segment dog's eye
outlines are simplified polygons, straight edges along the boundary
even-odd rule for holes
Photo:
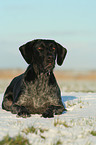
[[[53,49],[54,50],[55,50],[54,46]]]
[[[38,50],[42,51],[43,49],[44,48],[38,47]]]
[[[39,47],[38,50],[41,50],[43,48]]]

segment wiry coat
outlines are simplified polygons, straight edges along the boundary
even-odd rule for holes
[[[2,104],[2,108],[6,110],[19,115],[20,116],[25,117],[29,117],[31,113],[32,114],[42,114],[43,117],[53,117],[55,113],[56,114],[61,114],[65,109],[62,103],[60,90],[53,73],[53,70],[55,66],[55,61],[57,56],[57,63],[58,65],[62,65],[62,64],[67,52],[67,50],[59,44],[52,40],[46,40],[38,39],[29,42],[19,48],[23,57],[29,65],[27,69],[24,73],[19,76],[15,77],[7,88],[5,93],[4,96]]]

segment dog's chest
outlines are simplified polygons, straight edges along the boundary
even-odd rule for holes
[[[20,101],[20,104],[24,105],[22,106],[27,106],[28,103],[30,107],[31,105],[30,109],[33,105],[35,109],[36,108],[37,108],[41,106],[42,107],[47,104],[58,104],[59,98],[56,96],[59,96],[59,92],[58,88],[59,89],[57,85],[55,85],[55,86],[51,84],[50,86],[49,83],[49,77],[47,76],[40,76],[38,79],[33,82],[28,82],[27,85],[25,85],[24,91],[20,98],[22,98],[18,101]]]
[[[49,84],[49,77],[47,76],[39,76],[38,79],[37,79],[34,81],[28,82],[25,89],[25,93],[27,93],[27,96],[29,94],[38,96],[36,95],[42,95],[42,93],[48,93],[46,92],[50,91],[50,87],[51,87]]]

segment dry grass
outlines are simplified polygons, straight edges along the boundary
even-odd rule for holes
[[[79,72],[73,71],[55,71],[55,75],[58,80],[96,80],[96,71],[87,71],[89,72],[85,71],[87,72],[80,71],[82,72],[78,71]]]
[[[28,140],[29,139],[22,137],[24,136],[19,135],[15,137],[13,137],[13,138],[8,135],[7,135],[0,141],[0,145],[31,145]]]
[[[82,71],[80,72],[71,71],[67,71],[61,70],[62,71],[57,70],[55,70],[54,73],[58,81],[59,80],[96,80],[96,71],[89,71],[87,72],[88,71],[84,72]],[[14,78],[14,77],[19,75],[25,71],[21,69],[3,69],[5,70],[0,70],[0,79],[10,79]]]
[[[0,70],[0,79],[10,79],[14,78],[14,77],[19,75],[25,71],[21,69],[2,69],[4,70]]]

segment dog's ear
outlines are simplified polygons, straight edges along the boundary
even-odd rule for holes
[[[57,64],[61,66],[67,53],[67,49],[62,46],[58,43],[56,43],[57,53]]]
[[[38,40],[34,40],[32,41],[31,41],[25,44],[20,47],[19,48],[20,51],[23,57],[28,64],[31,64],[32,60],[32,49],[34,45]]]

